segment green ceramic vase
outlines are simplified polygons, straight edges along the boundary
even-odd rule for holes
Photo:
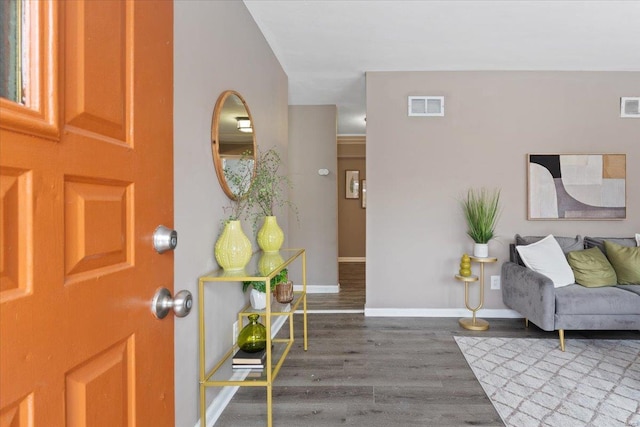
[[[239,348],[247,352],[251,353],[260,351],[266,348],[266,330],[265,326],[258,322],[259,316],[258,314],[252,314],[248,316],[249,322],[241,331],[237,340]]]

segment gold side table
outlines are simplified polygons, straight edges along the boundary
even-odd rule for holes
[[[273,384],[294,343],[294,334],[293,315],[301,308],[303,316],[303,348],[306,352],[308,347],[307,314],[306,249],[282,249],[278,252],[281,258],[279,265],[270,266],[268,273],[260,266],[265,254],[261,251],[255,252],[245,269],[240,272],[226,272],[221,269],[215,270],[199,278],[198,289],[199,355],[200,413],[200,425],[207,426],[207,387],[239,387],[246,386],[266,388],[266,426],[273,426]],[[255,310],[246,305],[238,314],[238,324],[243,325],[243,318],[255,313],[260,314],[266,330],[267,342],[265,367],[254,376],[245,372],[233,370],[233,356],[238,348],[237,343],[227,348],[226,354],[211,368],[211,362],[207,359],[206,350],[214,347],[206,344],[207,333],[206,328],[211,321],[207,322],[206,315],[212,311],[205,309],[205,287],[215,291],[216,284],[261,280],[265,282],[266,289],[270,289],[270,284],[277,273],[295,261],[300,260],[302,271],[302,291],[294,291],[294,300],[287,304],[272,303],[272,292],[266,292],[267,301],[265,309]],[[271,337],[272,321],[282,316],[285,322],[289,323],[288,338],[285,331],[282,336]]]
[[[497,258],[493,257],[481,258],[471,256],[469,260],[480,264],[480,273],[479,277],[474,275],[466,277],[465,276],[455,275],[456,279],[464,282],[465,288],[465,307],[472,312],[472,318],[459,318],[459,324],[464,328],[469,330],[482,331],[489,329],[489,324],[486,320],[480,319],[476,317],[476,312],[483,307],[484,299],[484,267],[485,263],[493,263],[497,262]],[[479,279],[480,293],[479,304],[475,307],[470,307],[469,298],[469,284],[478,281]]]

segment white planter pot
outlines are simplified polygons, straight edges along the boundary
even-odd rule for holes
[[[250,301],[252,308],[260,310],[266,308],[266,294],[262,292],[260,292],[252,288],[250,294]]]
[[[488,253],[488,244],[484,244],[476,243],[474,245],[473,253],[474,257],[481,258],[486,258],[489,256]]]

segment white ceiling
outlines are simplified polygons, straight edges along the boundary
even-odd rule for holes
[[[490,70],[611,70],[640,71],[640,0],[567,1],[553,0],[523,1],[447,0],[443,1],[407,0],[243,0],[289,77],[289,105],[311,105],[334,104],[338,105],[338,134],[365,134],[365,71]]]

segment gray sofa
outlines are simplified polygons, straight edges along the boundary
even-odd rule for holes
[[[565,349],[564,330],[640,330],[640,285],[621,285],[589,288],[576,284],[555,288],[551,279],[524,266],[514,246],[533,243],[543,237],[523,237],[516,234],[516,243],[510,245],[510,261],[503,263],[501,273],[503,304],[523,315],[526,322],[530,321],[545,331],[559,331],[561,351]],[[608,239],[624,246],[636,246],[635,238],[624,238],[560,237],[554,236],[565,254],[571,251],[598,247],[604,252],[603,242]]]

